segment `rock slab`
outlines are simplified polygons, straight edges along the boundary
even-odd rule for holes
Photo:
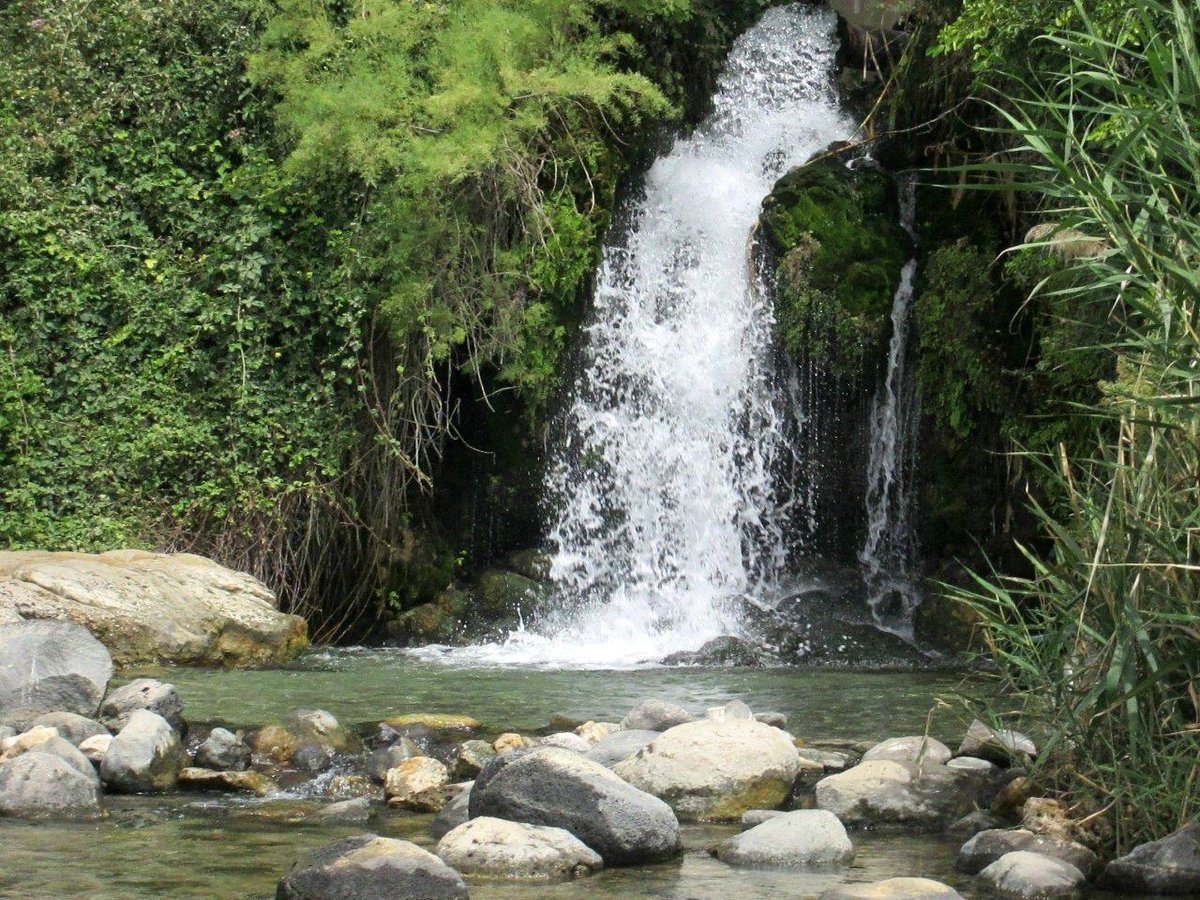
[[[409,842],[366,834],[340,840],[313,850],[295,863],[278,883],[276,900],[442,900],[467,900],[468,891],[460,875],[432,854]]]
[[[491,817],[479,817],[457,826],[442,837],[437,846],[437,856],[462,874],[501,878],[538,881],[558,881],[589,874],[603,867],[603,858],[568,831],[560,828],[513,822]]]
[[[821,810],[800,810],[773,817],[735,836],[715,849],[715,855],[728,864],[741,867],[792,869],[825,869],[846,866],[854,859],[854,848],[841,822],[831,813]]]

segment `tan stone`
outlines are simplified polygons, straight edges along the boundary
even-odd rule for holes
[[[184,789],[238,793],[249,793],[259,796],[264,796],[272,786],[260,773],[249,771],[217,771],[194,767],[186,767],[179,772],[178,786]]]
[[[425,812],[439,812],[447,802],[449,775],[444,763],[429,757],[415,757],[388,771],[385,784],[385,795],[390,806]]]
[[[383,723],[394,729],[398,730],[408,726],[418,725],[423,726],[433,731],[441,731],[467,733],[472,733],[481,729],[482,725],[478,720],[465,715],[428,713],[414,713],[386,718]]]
[[[46,726],[36,726],[20,734],[0,741],[0,763],[13,759],[20,755],[54,737],[60,737],[57,728]]]
[[[615,723],[588,721],[574,729],[575,733],[593,745],[614,733],[623,730],[621,726]]]
[[[493,743],[493,748],[499,756],[517,749],[521,749],[533,746],[534,742],[516,733],[502,733]]]

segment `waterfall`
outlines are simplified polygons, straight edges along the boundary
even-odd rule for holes
[[[911,637],[911,612],[920,600],[914,570],[916,554],[915,539],[911,521],[913,484],[916,456],[917,400],[914,381],[909,374],[908,333],[917,262],[913,258],[904,266],[891,311],[892,330],[886,372],[873,404],[866,498],[867,528],[864,545],[859,555],[870,605],[877,624],[902,636]],[[901,183],[901,223],[914,239],[915,181],[907,179]]]
[[[772,353],[770,298],[751,277],[751,235],[763,200],[781,174],[852,131],[853,125],[837,104],[831,75],[837,46],[833,13],[797,4],[773,9],[735,43],[718,84],[710,117],[651,166],[641,190],[607,237],[578,377],[555,445],[545,485],[551,519],[553,607],[501,645],[474,648],[476,659],[563,665],[621,665],[659,659],[673,651],[695,649],[710,638],[740,631],[732,600],[764,589],[779,572],[787,510],[774,480],[778,460],[786,453]]]

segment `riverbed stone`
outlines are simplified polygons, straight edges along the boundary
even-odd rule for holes
[[[729,839],[714,850],[715,855],[728,864],[740,867],[812,869],[835,868],[849,865],[854,856],[854,848],[841,822],[831,813],[821,810],[798,810],[773,817]]]
[[[78,772],[94,782],[99,786],[99,780],[94,767],[91,762],[81,751],[68,741],[56,736],[38,744],[29,750],[28,753],[41,753],[54,756],[65,762]]]
[[[980,880],[1002,896],[1025,900],[1044,900],[1048,898],[1075,896],[1085,879],[1082,872],[1072,864],[1040,853],[1022,850],[1005,854],[979,872]]]
[[[88,738],[81,742],[78,749],[95,767],[99,767],[113,740],[113,736],[105,731],[105,733]]]
[[[17,732],[17,729],[11,726],[5,725],[0,725],[0,741],[16,736]]]
[[[86,739],[95,736],[109,734],[109,730],[94,719],[68,712],[53,712],[40,716],[32,722],[32,726],[54,727],[60,736],[77,747]]]
[[[1006,854],[1015,851],[1029,851],[1056,858],[1075,866],[1087,877],[1092,877],[1099,865],[1099,860],[1095,853],[1081,844],[1045,835],[1038,835],[1024,829],[991,829],[980,832],[967,841],[961,849],[956,862],[956,868],[968,874],[975,874]]]
[[[48,817],[95,818],[102,814],[99,783],[94,772],[83,773],[67,761],[52,753],[28,752],[0,765],[0,817],[11,816],[27,818]]]
[[[575,728],[575,732],[585,739],[590,745],[594,745],[613,734],[623,730],[623,726],[618,723],[587,721]]]
[[[948,767],[976,774],[989,779],[997,777],[1001,770],[995,763],[976,757],[961,756],[950,759],[945,763]]]
[[[452,900],[467,900],[468,890],[460,875],[435,856],[410,842],[367,834],[342,839],[315,849],[301,857],[279,881],[276,900]]]
[[[305,745],[297,749],[292,755],[289,761],[289,765],[292,769],[310,776],[315,776],[327,771],[332,767],[334,758],[334,751],[325,745],[313,743]]]
[[[113,672],[113,661],[107,649],[86,628],[72,622],[23,621],[0,627],[0,722],[22,730],[36,718],[46,713],[67,712],[89,717],[95,715]],[[7,554],[0,550],[0,559]],[[4,597],[0,592],[0,607]]]
[[[754,713],[754,718],[761,723],[786,731],[788,724],[788,717],[783,713],[772,711]]]
[[[897,825],[924,830],[939,829],[973,809],[980,792],[979,780],[971,775],[937,764],[920,765],[898,760],[872,760],[821,779],[815,786],[816,805],[833,813],[846,824],[865,825]]]
[[[558,881],[589,874],[604,867],[602,857],[568,831],[561,828],[521,823],[486,816],[472,819],[454,828],[439,840],[436,852],[443,861],[463,874],[528,881]]]
[[[438,760],[428,757],[415,757],[404,762],[387,773],[385,791],[389,806],[425,812],[439,812],[446,803],[446,787],[449,781],[449,775],[446,766]]]
[[[146,709],[161,716],[177,731],[183,731],[183,703],[174,685],[149,678],[139,678],[110,692],[100,706],[100,721],[112,732],[119,732],[125,725],[133,711],[137,709]]]
[[[510,753],[517,750],[530,748],[534,746],[535,742],[515,732],[506,732],[498,736],[492,744],[494,752],[498,755],[502,755]]]
[[[617,764],[613,771],[634,786],[665,800],[683,821],[737,821],[747,809],[779,807],[788,797],[802,765],[790,735],[751,719],[727,719],[723,721],[704,720],[678,725],[668,730],[631,757]]]
[[[470,716],[458,714],[428,713],[411,713],[387,718],[382,723],[400,732],[412,726],[421,726],[433,732],[439,732],[460,738],[482,730],[482,724],[476,719]]]
[[[325,805],[311,815],[311,820],[320,822],[354,824],[367,823],[372,813],[370,800],[364,796]]]
[[[1165,838],[1137,846],[1128,854],[1111,861],[1104,869],[1101,881],[1103,886],[1132,893],[1148,893],[1170,895],[1200,894],[1200,822],[1183,827]]]
[[[826,772],[834,772],[846,770],[851,758],[849,754],[844,752],[824,750],[810,747],[798,747],[797,752],[802,762],[806,761],[819,766]]]
[[[430,827],[430,832],[435,839],[439,839],[454,828],[469,820],[470,816],[469,809],[471,791],[475,782],[459,783],[451,787],[456,790],[436,817]]]
[[[661,732],[637,729],[617,731],[592,745],[585,755],[590,759],[609,768],[632,756],[660,736]]]
[[[541,738],[538,742],[538,746],[546,746],[557,747],[578,753],[585,754],[590,750],[592,745],[579,735],[569,732],[560,732]]]
[[[757,809],[745,811],[740,820],[740,824],[743,831],[753,828],[769,820],[787,814],[782,810],[770,810]]]
[[[889,738],[871,747],[862,757],[863,762],[875,760],[893,760],[939,764],[946,764],[953,756],[952,751],[943,743],[927,736],[919,735]]]
[[[819,900],[963,900],[962,896],[954,889],[946,884],[925,878],[897,877],[869,883],[845,884],[836,886],[827,890],[820,895]]]
[[[195,756],[195,766],[218,771],[244,771],[250,766],[252,755],[250,747],[236,735],[225,728],[218,727],[213,729],[197,749]]]
[[[138,709],[132,712],[126,725],[111,743],[101,762],[100,775],[107,788],[116,793],[146,793],[161,792],[171,789],[175,784],[184,759],[184,754],[178,733],[161,716],[147,710]]]
[[[206,769],[198,767],[185,767],[178,774],[178,786],[185,790],[207,791],[231,793],[246,793],[264,797],[272,785],[261,773],[249,771],[222,771]]]
[[[497,756],[496,752],[489,742],[482,740],[467,740],[459,748],[453,769],[454,775],[461,779],[474,778],[482,769],[489,762]]]
[[[470,817],[488,816],[566,829],[601,855],[607,865],[630,865],[665,860],[677,855],[680,848],[679,822],[670,807],[661,800],[630,785],[602,765],[560,748],[535,748],[498,757],[481,772],[470,795]]]
[[[299,709],[291,712],[280,722],[266,725],[252,736],[252,746],[254,751],[280,763],[287,763],[301,747],[311,745],[322,746],[333,753],[349,751],[357,747],[357,743],[332,714],[324,710],[313,710]]]
[[[948,837],[966,841],[983,831],[1001,828],[1004,824],[997,816],[986,810],[975,810],[950,823],[942,832]]]
[[[60,736],[56,728],[45,726],[34,726],[16,736],[0,740],[0,763],[21,755],[41,743]]]
[[[970,725],[955,755],[982,758],[1003,766],[1015,764],[1024,764],[1037,755],[1037,748],[1033,741],[1025,735],[1017,731],[994,729],[975,719]]]
[[[695,717],[687,710],[675,704],[662,700],[650,698],[642,701],[637,707],[625,716],[621,723],[623,729],[636,730],[665,731],[675,726],[695,721]]]
[[[377,747],[368,757],[365,770],[368,777],[373,781],[381,784],[386,782],[388,772],[410,759],[427,755],[423,751],[415,742],[408,738],[402,738],[395,743],[388,746]]]

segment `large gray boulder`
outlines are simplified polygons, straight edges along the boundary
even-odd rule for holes
[[[854,848],[841,822],[832,814],[822,810],[800,810],[773,817],[735,836],[716,848],[715,855],[728,864],[741,867],[815,869],[848,866],[854,857]]]
[[[983,869],[979,874],[979,879],[998,894],[1018,900],[1046,900],[1052,898],[1073,896],[1086,879],[1078,868],[1059,859],[1028,851],[1014,851],[1003,856]]]
[[[660,736],[661,732],[646,730],[622,730],[611,734],[592,745],[585,755],[590,759],[610,768],[633,755]]]
[[[213,729],[197,749],[195,756],[195,766],[217,771],[245,771],[251,763],[252,753],[250,747],[233,733],[223,728],[218,727]]]
[[[615,765],[614,772],[634,786],[665,800],[683,821],[736,821],[749,809],[779,807],[790,795],[801,764],[792,738],[784,732],[751,719],[727,718],[720,721],[708,719],[672,727],[633,756]]]
[[[625,716],[621,723],[622,729],[633,730],[664,731],[678,725],[695,721],[695,717],[687,710],[675,704],[656,699],[645,699],[635,709]]]
[[[626,783],[603,766],[570,751],[554,748],[538,748],[527,751],[516,751],[497,758],[480,773],[470,794],[469,810],[471,818],[487,816],[566,829],[600,854],[607,865],[627,865],[664,860],[676,856],[680,848],[679,822],[670,808],[662,801]]]
[[[149,678],[139,678],[110,692],[100,706],[100,721],[113,733],[119,732],[125,725],[134,711],[140,709],[148,710],[161,716],[176,730],[183,731],[183,703],[174,685]]]
[[[820,895],[819,900],[963,900],[962,896],[951,887],[940,882],[924,878],[898,877],[875,882],[839,885],[825,891]]]
[[[602,857],[565,829],[509,821],[491,817],[478,817],[458,826],[443,836],[438,843],[436,853],[443,861],[462,874],[530,881],[558,881],[589,874],[604,867]]]
[[[1016,851],[1029,851],[1056,858],[1075,866],[1088,878],[1096,872],[1100,862],[1096,854],[1084,845],[1047,835],[1038,835],[1024,829],[988,829],[975,835],[962,846],[955,867],[968,874],[975,874],[1008,853]]]
[[[52,753],[29,752],[0,765],[0,816],[96,818],[102,814],[99,785],[93,773],[83,774],[68,762]]]
[[[113,662],[108,650],[83,627],[74,623],[29,621],[0,626],[0,723],[16,726],[19,731],[41,715],[54,712],[68,712],[89,717],[94,716],[113,673]]]
[[[87,739],[96,736],[109,734],[108,729],[93,719],[73,713],[65,712],[51,712],[38,717],[30,723],[30,727],[51,727],[56,729],[61,737],[77,747]]]
[[[1137,846],[1128,854],[1111,861],[1103,871],[1102,884],[1107,887],[1134,893],[1177,895],[1200,894],[1200,822],[1185,827],[1162,839]]]
[[[816,806],[834,813],[845,824],[866,825],[899,825],[920,829],[939,829],[972,810],[983,789],[977,776],[941,765],[922,765],[896,760],[872,760],[821,779],[815,786]]]
[[[432,854],[409,842],[366,834],[336,841],[309,852],[294,864],[278,883],[276,900],[426,900],[465,900],[468,896],[467,888],[460,875]]]
[[[100,769],[101,779],[110,791],[117,793],[150,793],[167,791],[175,785],[184,760],[184,754],[178,733],[160,716],[147,710],[134,710],[124,728],[113,740],[103,758]]]
[[[36,551],[0,552],[0,622],[7,617],[80,623],[106,646],[119,665],[162,663],[226,666],[287,662],[308,643],[304,619],[278,611],[276,597],[256,578],[223,567],[208,559],[188,554],[157,554],[124,549],[95,555]],[[96,711],[61,706],[56,707],[92,716]]]

